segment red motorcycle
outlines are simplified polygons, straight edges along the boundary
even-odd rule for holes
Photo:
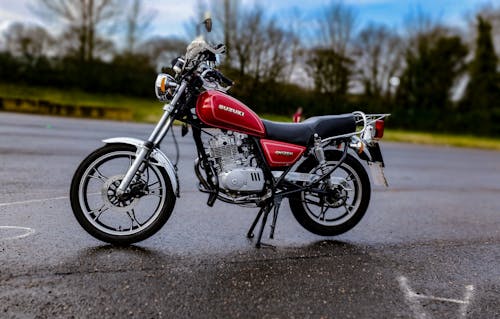
[[[76,170],[71,185],[70,196],[73,212],[81,226],[90,234],[100,240],[117,245],[128,245],[145,239],[156,233],[169,219],[179,193],[177,169],[158,147],[176,119],[183,123],[183,136],[191,128],[198,155],[194,164],[200,191],[208,194],[207,206],[212,206],[217,199],[227,203],[260,208],[246,236],[253,238],[255,226],[262,220],[255,246],[260,247],[263,231],[272,211],[270,238],[273,238],[279,209],[283,199],[287,198],[294,216],[301,225],[309,231],[322,236],[334,236],[350,230],[362,219],[369,205],[371,188],[367,171],[357,158],[367,161],[376,183],[387,184],[383,173],[383,158],[378,142],[383,135],[385,114],[367,115],[359,111],[349,114],[312,117],[300,123],[280,123],[263,120],[244,104],[225,93],[234,83],[216,69],[216,56],[225,53],[224,45],[213,47],[199,37],[188,46],[185,56],[173,60],[173,76],[161,72],[156,79],[156,94],[160,101],[166,102],[163,115],[147,141],[125,137],[106,139],[104,146],[91,153]]]

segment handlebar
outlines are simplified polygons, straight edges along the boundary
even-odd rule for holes
[[[216,70],[215,71],[222,82],[228,86],[232,86],[234,85],[234,81],[233,81],[224,75],[220,72]]]

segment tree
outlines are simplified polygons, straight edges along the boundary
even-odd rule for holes
[[[15,56],[21,56],[31,61],[38,59],[49,54],[54,44],[54,40],[50,34],[43,28],[38,26],[21,24],[22,23],[12,23],[5,32],[5,45],[8,52]]]
[[[144,37],[145,32],[150,28],[155,16],[154,12],[150,11],[145,11],[142,0],[132,0],[128,12],[126,19],[126,51],[130,54],[134,53],[139,40]]]
[[[156,68],[170,65],[170,62],[175,58],[184,54],[187,44],[185,41],[178,38],[155,37],[146,41],[137,52],[141,54],[146,55],[152,66]]]
[[[51,22],[58,23],[62,30],[65,30],[62,36],[62,40],[67,44],[67,51],[71,54],[75,55],[80,61],[92,61],[98,53],[109,49],[112,45],[111,41],[104,38],[102,30],[108,25],[113,22],[120,12],[121,7],[119,0],[39,0],[36,12]]]
[[[339,1],[333,1],[330,5],[325,8],[325,13],[322,19],[319,20],[319,29],[321,45],[330,49],[340,56],[347,57],[350,49],[351,41],[353,37],[357,23],[357,15],[353,8],[345,5]]]
[[[213,0],[210,4],[210,8],[214,15],[214,19],[216,23],[223,27],[214,29],[219,32],[218,37],[222,39],[226,47],[226,58],[225,60],[226,64],[231,65],[233,60],[233,42],[235,35],[237,31],[237,25],[240,14],[241,16],[242,9],[240,5],[240,1],[236,0]]]
[[[308,67],[309,73],[314,80],[315,88],[318,92],[328,95],[333,98],[343,98],[346,94],[348,90],[349,79],[353,62],[352,60],[336,53],[334,50],[318,48],[311,51],[312,56],[308,63]]]
[[[335,99],[343,99],[347,92],[353,71],[353,61],[349,57],[352,52],[352,40],[356,23],[356,12],[350,7],[346,6],[341,2],[335,1],[325,8],[325,16],[319,21],[320,33],[320,42],[314,48],[309,51],[310,58],[306,62],[307,71],[315,84],[316,91],[326,94]]]
[[[406,65],[397,94],[397,101],[400,106],[404,107],[406,112],[414,117],[413,124],[422,129],[435,129],[443,127],[444,111],[451,106],[451,91],[457,78],[465,69],[465,60],[468,50],[466,46],[458,36],[447,35],[442,29],[437,29],[430,32],[419,34],[415,40],[416,46],[407,49],[405,61]]]
[[[463,101],[463,109],[469,111],[474,110],[486,112],[494,106],[499,105],[500,97],[500,78],[497,71],[498,61],[493,44],[491,31],[492,27],[488,21],[479,16],[477,19],[477,23],[478,34],[474,59],[470,65],[469,73],[470,79],[468,83]]]
[[[480,16],[484,20],[491,24],[492,30],[492,39],[494,47],[495,47],[497,56],[500,55],[500,4],[493,5],[493,3],[485,3],[476,12],[471,14],[468,18],[468,39],[471,43],[471,47],[474,47],[476,42],[479,35],[477,25],[478,20],[476,19]]]
[[[401,72],[403,59],[402,41],[400,37],[384,25],[378,25],[370,24],[359,33],[356,39],[355,45],[356,75],[363,87],[365,96],[372,98],[380,99],[389,93],[390,86],[389,82],[391,77],[397,75]]]

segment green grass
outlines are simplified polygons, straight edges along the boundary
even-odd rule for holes
[[[113,107],[123,107],[132,110],[134,120],[140,122],[157,122],[162,113],[162,103],[158,102],[152,92],[151,98],[136,98],[127,96],[112,94],[94,94],[88,93],[78,90],[62,90],[54,88],[47,88],[28,86],[4,84],[0,84],[0,97],[9,98],[24,98],[44,100],[65,104],[96,106]],[[456,146],[454,147],[468,147],[486,149],[500,150],[500,139],[477,137],[464,135],[428,133],[396,130],[387,129],[385,132],[384,141],[390,141],[422,144]],[[292,116],[277,115],[271,114],[260,114],[261,117],[268,120],[282,122],[292,122]]]
[[[383,140],[418,144],[437,145],[460,147],[465,147],[485,149],[496,150],[500,150],[500,139],[496,138],[488,138],[466,135],[447,134],[435,133],[430,133],[395,130],[386,130],[385,131]]]
[[[96,94],[88,93],[78,90],[62,90],[54,88],[47,88],[5,84],[0,84],[0,97],[9,98],[20,98],[44,100],[64,104],[111,107],[122,107],[130,109],[133,113],[133,117],[135,121],[144,122],[156,122],[162,114],[162,103],[158,102],[152,90],[151,98],[137,98],[114,94]]]

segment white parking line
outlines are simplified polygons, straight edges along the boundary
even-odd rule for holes
[[[27,227],[13,226],[0,226],[0,230],[4,229],[13,230],[11,229],[18,230],[22,230],[26,232],[22,234],[14,236],[6,237],[4,238],[0,237],[0,240],[7,240],[20,239],[31,235],[35,233],[35,230],[31,228]]]
[[[460,304],[459,315],[459,319],[465,319],[467,312],[467,308],[470,304],[473,293],[474,288],[472,285],[468,285],[465,287],[466,291],[465,290],[464,300],[461,300],[449,298],[438,297],[430,295],[424,295],[415,293],[411,288],[408,283],[408,279],[403,276],[397,277],[401,290],[404,292],[406,301],[410,308],[413,312],[415,316],[415,319],[430,319],[433,317],[425,312],[418,299],[425,299]]]
[[[46,201],[59,200],[67,199],[70,197],[66,196],[63,196],[65,197],[58,197],[42,199],[38,199],[23,201],[14,202],[6,203],[0,203],[0,207],[4,207],[8,206],[19,205],[34,203],[44,202]]]

